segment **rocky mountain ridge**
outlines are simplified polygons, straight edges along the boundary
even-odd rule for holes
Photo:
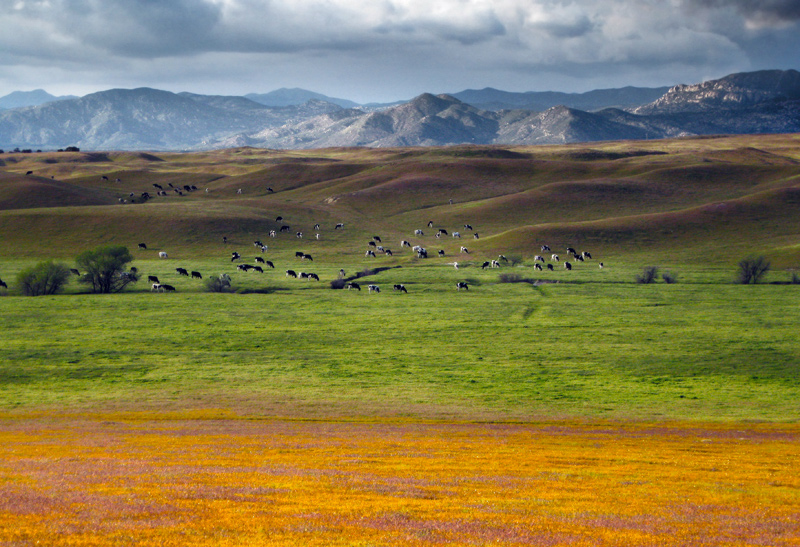
[[[316,148],[336,146],[430,146],[460,144],[555,144],[609,140],[640,139],[731,133],[781,133],[800,132],[800,72],[789,70],[737,74],[701,84],[675,86],[649,104],[628,108],[605,108],[591,112],[558,104],[540,111],[519,108],[494,110],[481,108],[450,95],[423,94],[406,103],[382,109],[348,108],[315,98],[299,105],[268,106],[244,97],[174,93],[147,88],[109,90],[78,98],[0,112],[0,148],[61,148],[72,145],[94,150],[197,150],[241,146],[277,148]]]

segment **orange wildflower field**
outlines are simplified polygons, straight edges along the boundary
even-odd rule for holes
[[[55,545],[364,545],[800,545],[800,425],[748,424],[550,422],[522,424],[407,422],[401,420],[325,421],[249,419],[210,412],[180,415],[110,414],[100,417],[20,416],[0,418],[0,546]]]

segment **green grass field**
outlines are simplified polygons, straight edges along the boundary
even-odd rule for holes
[[[794,422],[800,418],[799,286],[787,283],[800,262],[800,136],[788,135],[509,149],[461,147],[439,149],[278,151],[240,149],[198,154],[4,154],[0,158],[0,276],[11,288],[0,290],[0,411],[12,415],[46,412],[221,410],[239,415],[325,419],[387,417],[491,421],[570,419],[740,421]],[[145,280],[118,295],[92,295],[72,280],[61,295],[31,298],[14,295],[15,273],[40,260],[53,257],[72,266],[76,254],[103,244],[127,245],[140,272],[176,286],[176,294],[153,293]],[[774,264],[765,283],[754,286],[733,285],[738,260],[757,252]],[[230,273],[234,294],[204,293],[202,282],[178,276],[175,267],[201,271],[205,277]],[[138,203],[119,203],[145,190],[155,194],[153,184],[196,185],[199,190]],[[647,265],[677,274],[678,284],[638,285],[633,279]],[[235,249],[251,264],[256,255],[275,261],[275,271],[241,273],[229,259]],[[545,242],[563,257],[553,272],[533,270],[534,257]],[[348,277],[370,268],[381,270],[358,279],[362,292],[329,289],[343,267]],[[592,252],[593,259],[567,272],[562,266],[567,245]],[[378,234],[394,257],[364,258],[367,242]],[[502,253],[520,265],[484,270],[480,265]],[[320,274],[320,283],[286,278],[288,268]],[[430,249],[425,261],[399,245],[402,238]],[[549,283],[500,283],[501,273]],[[433,237],[438,227],[464,233],[462,239]],[[285,223],[293,229],[273,239],[267,233]],[[313,262],[301,262],[293,256],[298,249],[314,256]],[[263,255],[253,245],[254,238],[270,245]],[[470,291],[455,291],[456,281],[469,281]],[[394,283],[406,284],[408,295],[390,290]],[[381,294],[367,294],[368,283],[381,285]],[[314,239],[314,223],[321,223],[320,240]],[[158,250],[168,251],[170,259],[157,260]],[[481,239],[461,226],[470,223]]]

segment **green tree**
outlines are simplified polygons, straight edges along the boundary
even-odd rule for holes
[[[41,262],[33,266],[19,272],[16,277],[18,289],[23,295],[28,296],[51,295],[59,291],[66,283],[70,275],[69,268],[64,264],[51,261]]]
[[[127,265],[133,258],[128,249],[123,246],[102,246],[93,250],[85,251],[76,258],[76,263],[80,269],[86,272],[79,278],[79,282],[91,285],[93,293],[114,293],[122,291],[128,284],[138,282],[139,276],[136,271],[126,271]]]

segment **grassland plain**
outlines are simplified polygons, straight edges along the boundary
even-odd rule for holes
[[[2,155],[0,169],[0,275],[13,290],[0,290],[0,545],[340,544],[677,545],[800,544],[800,490],[791,466],[798,456],[800,342],[796,333],[800,294],[787,281],[800,262],[800,138],[790,135],[504,149],[485,147],[377,150],[351,149],[291,152],[240,149],[196,154],[67,153]],[[14,275],[39,260],[54,257],[70,264],[78,253],[101,244],[127,244],[141,273],[177,286],[174,294],[153,293],[144,281],[119,295],[91,295],[73,280],[59,296],[28,298],[13,295]],[[733,285],[736,262],[751,252],[766,255],[775,266],[763,285]],[[177,275],[175,267],[232,276],[234,294],[204,293],[202,282]],[[231,250],[275,261],[274,271],[240,273],[230,259]],[[633,278],[650,264],[678,275],[678,284],[637,285]],[[130,204],[153,185],[196,185],[199,190]],[[384,292],[329,290],[340,269],[363,285],[377,283]],[[567,272],[562,265],[567,245],[591,251],[593,258]],[[562,257],[553,271],[533,269],[544,242]],[[400,245],[401,238],[446,254],[422,260]],[[364,253],[375,234],[395,253],[366,259]],[[320,283],[285,277],[288,268],[320,274]],[[509,257],[499,270],[480,267],[501,253]],[[462,239],[433,237],[439,227],[464,233]],[[501,273],[543,283],[501,283]],[[293,228],[273,239],[267,234],[285,223]],[[394,283],[405,283],[408,295],[390,290]],[[469,291],[455,291],[456,281],[468,281]],[[313,261],[299,261],[296,251],[313,254]],[[270,247],[263,253],[252,244],[258,238]]]

